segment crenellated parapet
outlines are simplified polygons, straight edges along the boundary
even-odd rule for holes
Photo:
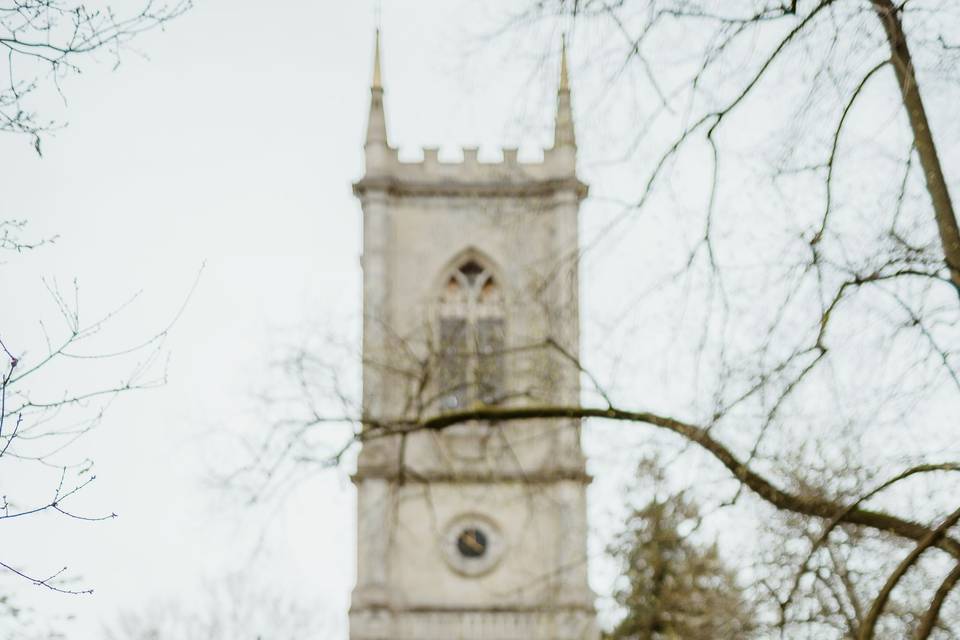
[[[368,152],[365,176],[354,185],[354,191],[359,197],[370,191],[402,192],[406,194],[439,195],[529,195],[561,190],[573,191],[581,199],[587,195],[587,186],[577,178],[575,165],[570,154],[555,148],[545,150],[541,160],[530,161],[518,159],[518,148],[505,148],[500,150],[500,159],[480,161],[478,147],[464,147],[460,160],[440,159],[438,148],[430,147],[422,149],[422,160],[399,160],[397,149],[384,145],[373,157]]]

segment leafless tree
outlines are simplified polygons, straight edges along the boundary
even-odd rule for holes
[[[253,585],[249,576],[229,574],[209,583],[202,597],[190,602],[174,599],[159,603],[146,610],[126,612],[104,630],[106,640],[235,640],[240,639],[261,640],[305,640],[330,634],[331,620],[316,609],[266,587]]]
[[[347,445],[323,455],[304,443],[329,424],[353,425],[350,444],[444,429],[468,421],[510,422],[578,418],[658,431],[686,445],[689,455],[704,456],[728,479],[709,488],[716,511],[739,509],[762,531],[762,521],[780,513],[798,552],[754,558],[757,596],[767,605],[773,631],[784,637],[817,632],[819,637],[955,637],[959,626],[949,597],[960,576],[956,508],[960,335],[960,235],[950,193],[957,146],[954,115],[958,97],[960,5],[940,0],[739,0],[721,3],[692,0],[557,0],[531,3],[510,25],[570,31],[573,59],[609,69],[608,95],[646,97],[640,108],[615,123],[628,137],[636,186],[606,227],[582,248],[581,259],[653,216],[661,226],[645,228],[684,247],[663,259],[646,280],[622,282],[628,298],[622,316],[611,320],[605,338],[623,351],[639,327],[661,321],[672,339],[658,353],[672,362],[672,377],[656,396],[633,380],[612,385],[602,370],[578,366],[594,391],[575,407],[540,403],[524,389],[510,390],[514,400],[446,410],[429,401],[437,358],[411,356],[409,412],[386,420],[362,416],[341,391],[317,400],[318,389],[337,379],[323,356],[304,354],[295,370],[308,410],[284,422],[256,452],[260,479],[270,479],[287,463],[337,463]],[[521,345],[527,357],[554,344]]]
[[[68,460],[68,446],[99,423],[104,411],[115,396],[130,391],[149,388],[163,381],[161,353],[170,325],[140,343],[119,349],[97,346],[97,339],[133,299],[93,321],[81,319],[78,284],[66,292],[55,282],[43,282],[59,314],[62,325],[48,328],[41,323],[44,345],[37,347],[10,340],[9,332],[0,327],[0,355],[5,363],[0,371],[0,461],[7,484],[0,499],[0,521],[13,522],[51,511],[68,518],[95,521],[113,518],[114,514],[82,514],[71,510],[71,499],[94,482],[91,460]],[[118,10],[107,4],[53,0],[13,0],[0,4],[0,44],[5,52],[5,74],[0,91],[0,131],[28,136],[39,154],[43,134],[59,126],[58,120],[41,115],[38,106],[53,95],[62,98],[61,81],[81,71],[82,65],[108,55],[116,65],[138,35],[164,25],[190,8],[190,0],[167,3],[144,0],[137,8]],[[39,586],[66,593],[87,593],[90,589],[74,586],[62,569],[26,569],[37,560],[4,545],[0,565],[4,571]],[[56,237],[30,238],[24,220],[0,219],[0,249],[7,257],[56,241]],[[128,369],[129,374],[118,383],[96,384],[89,370],[108,361]],[[65,390],[57,391],[58,381],[72,365],[84,369]],[[5,309],[23,313],[14,300],[4,300]]]
[[[29,136],[37,152],[41,153],[41,138],[43,134],[59,126],[57,120],[41,115],[37,105],[52,95],[64,96],[60,84],[66,77],[80,72],[82,65],[103,55],[119,65],[122,53],[131,48],[133,40],[144,32],[162,27],[169,21],[185,12],[191,5],[191,0],[176,0],[172,2],[142,1],[133,9],[127,6],[117,9],[109,4],[60,0],[9,0],[0,5],[0,43],[5,53],[5,73],[0,91],[0,131]]]
[[[821,537],[829,540],[866,503],[877,505],[876,514],[905,513],[910,526],[929,522],[908,537],[917,545],[904,557],[875,566],[887,581],[860,580],[863,615],[846,632],[861,639],[877,636],[885,616],[892,592],[915,594],[912,624],[890,636],[932,637],[945,597],[956,580],[951,570],[956,560],[940,556],[926,582],[902,583],[935,544],[948,546],[954,506],[942,483],[952,483],[957,393],[957,294],[960,239],[947,171],[958,145],[949,117],[957,98],[955,31],[960,19],[955,3],[913,1],[707,2],[587,1],[533,3],[517,23],[546,20],[574,32],[583,62],[614,62],[610,82],[648,98],[626,130],[639,154],[637,194],[612,225],[621,228],[655,207],[670,207],[691,247],[663,279],[684,292],[683,309],[692,317],[689,347],[702,376],[687,404],[642,419],[702,445],[731,471],[737,482],[780,510],[827,521]],[[702,157],[711,177],[693,198],[664,198]],[[893,528],[868,525],[860,519],[847,547],[873,527],[887,540]],[[904,504],[892,496],[926,486],[923,500]],[[849,505],[831,515],[810,508],[812,500]],[[798,469],[820,470],[803,485],[790,484]],[[807,459],[790,456],[797,444],[809,446]],[[649,399],[631,398],[626,402],[654,405]],[[664,300],[646,294],[647,307]],[[676,415],[698,415],[696,420],[677,421]],[[801,564],[803,579],[815,572]]]
[[[0,383],[0,464],[5,480],[0,503],[0,527],[51,514],[76,521],[97,522],[117,517],[114,513],[91,513],[74,509],[75,497],[96,482],[93,460],[72,454],[72,444],[100,424],[109,405],[120,395],[156,387],[165,381],[165,341],[183,310],[182,306],[167,326],[139,342],[121,346],[104,347],[103,338],[137,296],[109,312],[88,322],[81,317],[79,287],[75,281],[68,293],[53,282],[43,282],[62,324],[49,326],[39,321],[42,343],[28,347],[9,341],[9,330],[0,333],[0,353],[4,362]],[[55,560],[33,556],[29,551],[4,544],[0,546],[0,571],[14,580],[9,585],[28,584],[64,594],[90,594],[93,589],[78,582],[77,577],[64,566],[51,566]],[[21,609],[5,596],[4,604],[9,610],[0,631],[5,632],[8,624],[16,626],[15,638],[26,632],[18,624],[32,613]],[[12,233],[6,237],[7,247],[20,251],[43,243]],[[117,382],[118,370],[123,377]]]

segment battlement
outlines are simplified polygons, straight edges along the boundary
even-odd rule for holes
[[[459,157],[440,159],[440,147],[424,147],[420,149],[420,159],[408,160],[400,159],[401,164],[416,165],[423,165],[428,170],[438,166],[442,167],[457,166],[469,167],[480,166],[487,167],[499,165],[511,167],[517,164],[540,164],[542,161],[518,161],[518,148],[510,147],[498,149],[496,155],[500,159],[480,159],[480,148],[475,146],[458,148]]]
[[[354,191],[358,196],[372,190],[398,193],[428,195],[520,195],[565,189],[575,191],[580,198],[585,197],[588,188],[577,179],[574,150],[568,147],[545,149],[541,159],[520,159],[518,147],[500,148],[498,157],[481,159],[479,147],[465,147],[460,149],[460,157],[440,157],[440,149],[436,147],[424,147],[420,159],[401,159],[396,148],[383,145],[373,145],[366,148],[366,171],[364,177],[354,185]]]
[[[476,146],[459,148],[459,157],[440,157],[439,147],[421,147],[419,159],[401,158],[397,148],[377,145],[381,148],[367,148],[367,159],[366,176],[389,175],[402,179],[419,179],[431,177],[469,181],[501,180],[505,179],[536,180],[570,177],[576,173],[570,149],[545,149],[539,159],[520,159],[518,147],[499,148],[493,158],[480,158],[480,149]]]

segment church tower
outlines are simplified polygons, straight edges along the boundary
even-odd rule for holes
[[[408,431],[395,426],[427,416],[485,406],[575,405],[579,403],[578,209],[588,190],[576,175],[576,150],[565,49],[562,54],[554,143],[540,162],[518,162],[517,149],[504,149],[501,162],[479,162],[476,148],[464,148],[462,162],[439,162],[437,148],[425,148],[422,161],[401,163],[387,136],[378,33],[365,150],[365,174],[353,187],[363,209],[363,382],[364,440],[353,479],[358,493],[358,565],[350,612],[351,640],[594,640],[597,636],[593,599],[587,580],[586,475],[578,420],[467,422],[436,431]]]

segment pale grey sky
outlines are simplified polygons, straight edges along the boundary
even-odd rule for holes
[[[23,566],[38,574],[65,566],[96,594],[73,597],[50,593],[0,575],[0,593],[14,588],[25,604],[74,616],[60,624],[71,640],[92,638],[121,611],[168,599],[201,597],[204,584],[238,572],[313,608],[329,622],[330,638],[343,638],[354,560],[354,497],[344,470],[330,471],[296,485],[287,499],[248,509],[203,483],[209,466],[229,466],[234,453],[225,434],[261,431],[256,398],[283,348],[318,330],[356,336],[360,305],[360,211],[349,185],[360,176],[375,23],[373,2],[200,0],[188,14],[135,42],[148,59],[128,53],[115,71],[109,56],[64,83],[65,104],[51,98],[47,112],[70,123],[45,140],[41,159],[25,138],[0,136],[0,160],[5,185],[0,218],[26,218],[34,236],[59,235],[55,244],[9,258],[0,268],[2,339],[15,349],[43,350],[40,320],[56,328],[56,311],[40,278],[67,286],[79,280],[82,313],[88,317],[111,310],[139,290],[144,292],[95,343],[106,351],[123,347],[166,326],[205,263],[196,292],[168,339],[169,382],[159,389],[122,397],[110,407],[101,426],[68,449],[70,459],[92,457],[98,478],[75,504],[86,513],[119,513],[117,520],[92,524],[45,516],[4,527],[4,545]],[[715,362],[697,360],[705,282],[668,280],[699,238],[711,171],[706,145],[695,141],[684,149],[648,207],[594,244],[593,240],[621,211],[618,199],[634,196],[689,104],[658,120],[628,164],[621,161],[639,122],[659,108],[659,98],[636,67],[628,68],[618,89],[606,84],[619,70],[618,50],[586,27],[571,40],[571,71],[582,175],[594,194],[581,211],[583,238],[590,246],[582,271],[585,360],[614,393],[629,391],[628,401],[679,415],[709,415]],[[516,1],[384,0],[382,24],[388,129],[403,157],[415,157],[420,146],[442,145],[441,156],[455,155],[459,146],[481,145],[481,157],[495,157],[500,146],[521,146],[520,156],[533,157],[551,141],[560,29],[514,30],[491,39]],[[732,221],[720,259],[733,266],[741,293],[732,312],[746,318],[764,304],[753,297],[805,222],[799,211],[818,213],[820,191],[800,182],[772,198],[767,179],[780,149],[764,147],[765,138],[795,126],[816,129],[817,103],[795,124],[791,105],[777,113],[752,104],[731,117],[747,122],[728,137],[720,196]],[[625,469],[619,454],[639,455],[654,438],[647,429],[595,427],[587,443],[596,480],[591,490],[593,527],[608,533]],[[882,100],[892,90],[892,75],[868,93],[871,109],[844,135],[856,158],[874,158],[903,142],[898,103]],[[124,373],[99,368],[64,371],[43,390],[50,394]],[[863,176],[892,185],[889,177],[851,161],[836,187],[865,194]],[[660,60],[682,67],[694,59],[669,30],[654,47]],[[716,483],[722,474],[685,453],[687,482]],[[593,584],[601,595],[609,584],[608,570],[596,563]],[[776,72],[796,79],[801,57]],[[740,446],[751,436],[730,430],[723,435]],[[731,332],[749,333],[755,325],[731,323]],[[30,480],[2,475],[2,487]],[[725,544],[742,548],[745,538],[731,535]],[[726,346],[749,340],[723,335]],[[657,450],[668,459],[675,443]]]

